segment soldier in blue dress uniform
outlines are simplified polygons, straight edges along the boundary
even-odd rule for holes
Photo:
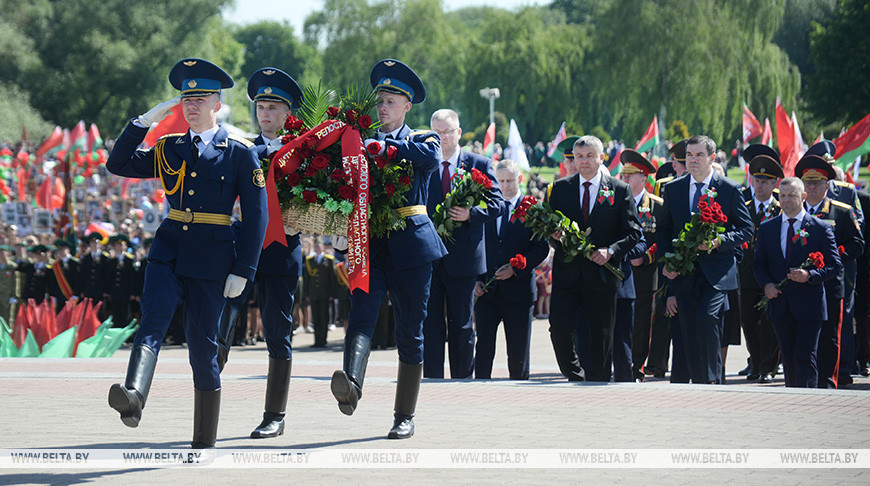
[[[396,439],[412,437],[414,430],[413,420],[423,367],[423,326],[429,294],[433,262],[446,254],[446,249],[426,211],[430,175],[437,169],[442,159],[439,136],[433,131],[412,132],[403,120],[412,105],[425,100],[426,92],[423,83],[409,67],[399,61],[388,59],[377,62],[370,74],[371,84],[378,93],[378,117],[382,125],[377,136],[382,154],[390,145],[397,149],[398,158],[410,161],[413,167],[412,184],[405,197],[407,206],[395,210],[405,217],[406,228],[383,238],[372,238],[370,242],[370,286],[368,294],[357,288],[352,294],[348,328],[346,333],[343,369],[333,373],[331,389],[343,414],[352,415],[360,398],[371,340],[381,303],[388,290],[394,311],[399,362],[394,423],[387,437]],[[376,140],[366,140],[367,148]]]
[[[171,210],[157,231],[148,258],[143,295],[141,300],[142,322],[132,349],[125,383],[112,385],[109,394],[109,405],[119,412],[125,425],[137,427],[148,395],[161,342],[177,305],[184,303],[184,322],[195,389],[193,448],[213,447],[215,443],[220,404],[220,379],[217,358],[218,321],[226,298],[238,296],[254,276],[264,237],[267,215],[264,177],[251,142],[228,134],[226,129],[217,124],[216,115],[220,107],[220,90],[233,86],[233,81],[222,69],[203,59],[189,58],[180,61],[171,69],[169,79],[173,87],[181,91],[181,108],[190,127],[187,133],[163,136],[149,151],[137,151],[151,124],[165,117],[178,100],[163,102],[129,123],[118,139],[105,167],[116,175],[134,178],[160,178]],[[230,227],[230,216],[236,198],[241,202],[242,228],[236,237]]]
[[[298,231],[285,226],[286,246],[275,241],[261,252],[255,278],[256,286],[250,281],[240,296],[228,300],[220,321],[218,363],[221,370],[226,362],[234,331],[239,319],[243,305],[247,300],[252,287],[256,288],[256,297],[262,321],[269,358],[264,416],[261,423],[251,434],[251,438],[270,438],[282,435],[285,427],[285,416],[292,362],[292,312],[295,294],[301,272],[302,255]],[[295,80],[285,72],[273,67],[266,67],[255,72],[250,78],[248,84],[248,95],[256,104],[257,119],[262,131],[254,140],[254,148],[260,159],[267,156],[269,143],[279,138],[277,133],[283,126],[284,121],[292,108],[300,106],[302,99],[302,90]],[[241,223],[235,223],[233,229],[241,232]]]

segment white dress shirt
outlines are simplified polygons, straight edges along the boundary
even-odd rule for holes
[[[789,220],[785,213],[782,213],[781,240],[781,248],[784,257],[786,254],[786,245],[792,243],[787,240],[787,235]],[[796,220],[794,223],[794,234],[797,235],[802,226],[803,221],[807,213],[803,208],[797,216],[795,216]]]
[[[589,198],[589,206],[588,213],[591,214],[597,199],[602,175],[600,171],[590,180],[586,180],[582,175],[578,174],[579,182],[579,192],[581,207],[581,211],[582,209],[583,198],[585,189],[584,184],[586,182],[591,182],[589,189],[590,193]]]
[[[696,190],[698,189],[696,185],[697,182],[694,177],[690,175],[689,178],[689,196],[688,201],[690,213],[694,211],[693,203]],[[703,180],[703,185],[700,190],[706,190],[710,188],[710,186],[714,172],[715,171],[711,170],[707,177]]]

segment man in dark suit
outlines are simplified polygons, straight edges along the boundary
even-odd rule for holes
[[[868,236],[868,225],[866,221],[862,228],[862,233],[865,243],[864,254],[858,259],[857,264],[855,290],[855,315],[857,372],[864,377],[870,376],[870,251],[867,246]],[[866,190],[862,190],[857,193],[862,206],[870,209],[870,195]]]
[[[93,233],[83,237],[83,241],[87,242],[87,250],[81,258],[78,281],[80,282],[79,294],[80,298],[90,298],[95,306],[99,303],[104,301],[104,296],[106,293],[106,283],[104,277],[106,263],[110,258],[108,253],[103,251],[100,243],[102,236],[98,233]],[[105,304],[101,307],[98,318],[102,320],[108,315],[108,310]]]
[[[475,362],[475,379],[491,379],[498,324],[503,321],[507,353],[509,377],[514,380],[529,379],[530,336],[536,289],[534,269],[547,257],[549,248],[545,240],[533,237],[531,230],[518,220],[511,222],[510,215],[522,198],[519,188],[519,180],[522,173],[514,160],[506,159],[499,162],[495,171],[497,179],[508,209],[502,217],[485,224],[486,257],[487,271],[478,278],[474,291],[478,299],[475,305],[475,319],[477,335]],[[526,267],[522,270],[509,266],[509,260],[519,254],[526,258]],[[484,282],[494,277],[496,280],[486,290],[482,290]]]
[[[596,248],[589,258],[578,257],[567,263],[561,244],[561,234],[552,235],[555,252],[553,267],[553,287],[550,318],[550,333],[555,355],[561,371],[571,381],[609,381],[611,376],[614,321],[616,310],[616,292],[621,280],[602,266],[609,261],[617,265],[640,240],[642,232],[629,185],[601,172],[600,168],[604,158],[603,144],[595,136],[584,136],[575,141],[573,153],[578,173],[570,177],[557,180],[548,188],[547,201],[553,209],[560,211],[579,226],[581,232],[591,228],[588,238]],[[589,357],[583,360],[588,369],[584,370],[580,365],[574,346],[574,333],[578,307],[582,309],[589,327]]]
[[[828,316],[822,326],[819,342],[818,354],[819,388],[838,388],[849,384],[851,377],[846,373],[841,374],[839,368],[840,358],[844,345],[843,335],[851,331],[851,321],[848,326],[850,331],[845,330],[844,311],[846,298],[852,290],[854,280],[846,270],[851,268],[853,276],[856,268],[856,258],[863,254],[864,243],[855,209],[847,204],[830,198],[828,194],[828,182],[835,177],[834,168],[822,158],[814,155],[805,155],[795,167],[795,174],[802,179],[807,194],[805,206],[808,213],[831,224],[837,246],[843,248],[844,252],[840,257],[843,269],[836,277],[825,283]]]
[[[711,168],[716,156],[716,144],[707,136],[693,136],[686,143],[686,160],[687,174],[663,187],[664,201],[663,216],[658,227],[657,244],[661,255],[673,251],[673,239],[677,237],[697,209],[700,196],[706,194],[720,204],[728,220],[724,225],[726,231],[714,239],[711,248],[705,243],[698,247],[699,255],[692,273],[685,275],[663,268],[663,275],[670,280],[674,298],[668,302],[669,312],[678,316],[678,324],[683,339],[682,346],[684,350],[691,380],[695,383],[718,383],[722,380],[721,339],[723,330],[721,316],[725,309],[727,291],[738,288],[735,249],[751,237],[752,223],[739,186],[734,182],[715,173]]]
[[[764,290],[764,295],[769,299],[767,313],[774,326],[781,351],[787,387],[815,387],[819,379],[816,356],[822,322],[827,318],[825,281],[835,278],[842,268],[831,226],[808,215],[802,204],[807,195],[799,178],[785,178],[780,185],[780,201],[783,213],[762,223],[758,229],[753,268],[755,277]],[[822,252],[824,259],[824,268],[800,268],[811,252]],[[782,288],[777,288],[777,283],[788,278]]]
[[[327,339],[329,319],[329,307],[336,294],[337,279],[335,268],[335,260],[333,256],[325,253],[323,241],[318,236],[313,243],[313,252],[304,258],[303,285],[303,298],[311,307],[312,319],[314,326],[314,342],[313,347],[322,348],[327,346]]]
[[[122,234],[116,234],[109,239],[112,250],[112,256],[106,262],[104,269],[104,274],[113,320],[113,327],[125,327],[129,322],[129,313],[130,301],[134,291],[135,281],[135,262],[133,256],[127,251],[128,237]]]
[[[477,277],[486,272],[486,248],[484,242],[484,224],[502,216],[503,200],[489,159],[465,150],[461,150],[458,143],[462,132],[456,111],[441,108],[432,114],[430,128],[440,135],[443,160],[429,181],[427,212],[431,217],[450,189],[450,180],[459,168],[469,171],[475,168],[494,181],[486,207],[452,207],[447,215],[456,222],[463,222],[453,232],[453,241],[445,242],[449,254],[434,263],[433,275],[428,305],[427,317],[424,323],[424,376],[430,378],[444,378],[444,346],[447,342],[451,378],[471,378],[474,366],[474,331],[472,319],[473,294]]]
[[[745,203],[753,222],[753,235],[743,252],[742,259],[738,265],[740,289],[740,304],[741,322],[749,356],[749,369],[747,379],[751,381],[759,380],[763,383],[771,381],[776,373],[779,351],[773,326],[762,310],[756,309],[756,304],[764,295],[763,289],[755,278],[753,267],[755,247],[755,236],[761,223],[778,215],[781,211],[778,200],[773,196],[773,191],[779,180],[784,176],[777,153],[766,145],[755,144],[747,147],[744,151],[744,157],[749,157],[749,173],[751,188],[743,193],[750,192],[750,197]]]
[[[411,68],[397,60],[387,59],[376,63],[370,75],[370,81],[378,97],[378,118],[382,125],[378,133],[378,140],[365,140],[365,147],[379,146],[379,153],[384,153],[388,146],[396,149],[398,160],[408,160],[413,166],[412,184],[406,195],[407,206],[394,209],[405,218],[406,227],[385,237],[372,238],[370,242],[370,276],[369,293],[357,288],[352,294],[348,328],[346,332],[343,369],[333,372],[331,389],[341,412],[347,415],[353,414],[360,398],[372,337],[382,302],[388,291],[394,311],[399,364],[393,426],[388,434],[390,439],[404,439],[413,436],[415,411],[423,369],[423,325],[429,293],[433,262],[446,255],[446,249],[426,211],[430,176],[443,160],[438,135],[432,131],[414,132],[403,122],[412,105],[426,100],[425,86]]]

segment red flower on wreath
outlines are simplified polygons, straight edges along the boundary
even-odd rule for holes
[[[306,177],[312,177],[316,175],[317,173],[317,169],[316,169],[310,165],[305,169],[304,175]]]
[[[388,197],[392,197],[395,192],[396,188],[395,184],[390,183],[386,183],[384,187]]]
[[[367,152],[371,155],[376,155],[380,153],[381,147],[381,142],[377,141],[371,141],[366,147]]]
[[[387,160],[392,160],[396,158],[397,156],[398,149],[394,146],[392,145],[388,145],[385,152]]]
[[[403,185],[404,186],[410,186],[411,184],[411,180],[409,176],[405,175],[404,175],[399,178],[399,183]]]
[[[330,159],[328,155],[322,153],[318,153],[320,154],[315,155],[311,162],[310,168],[311,167],[317,170],[321,170],[325,169],[328,165]]]
[[[372,120],[370,116],[368,115],[364,115],[360,117],[359,118],[358,123],[360,127],[360,128],[364,130],[369,128],[372,124]]]
[[[317,199],[317,196],[315,191],[309,190],[303,190],[302,192],[302,196],[305,202],[311,204],[315,203]]]
[[[329,117],[334,117],[338,115],[340,111],[337,107],[329,107],[326,112]]]
[[[284,125],[284,129],[290,131],[298,131],[303,128],[304,125],[303,122],[293,115],[288,115],[285,121]]]
[[[386,166],[388,162],[387,161],[383,156],[375,156],[374,158],[375,164],[376,164],[378,168],[382,169]]]
[[[341,185],[338,189],[339,196],[346,200],[352,200],[356,194],[355,190],[352,186],[348,185]]]
[[[356,119],[359,113],[355,110],[351,109],[352,110],[347,110],[345,115],[348,123],[353,123]]]
[[[301,180],[301,176],[297,171],[293,171],[285,177],[287,184],[291,186],[295,186],[299,184]]]
[[[330,174],[330,178],[336,181],[343,181],[345,177],[345,172],[341,169],[336,169]]]
[[[296,134],[287,134],[283,136],[281,140],[283,145],[284,143],[285,145],[296,138]]]
[[[525,269],[527,265],[527,261],[526,257],[521,254],[517,254],[516,256],[510,259],[510,265],[520,270]]]

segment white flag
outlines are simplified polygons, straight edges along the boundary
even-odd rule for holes
[[[511,154],[511,159],[515,161],[522,170],[526,171],[530,171],[530,166],[526,155],[521,137],[514,119],[511,119],[510,123],[508,139],[507,143],[510,149]]]

